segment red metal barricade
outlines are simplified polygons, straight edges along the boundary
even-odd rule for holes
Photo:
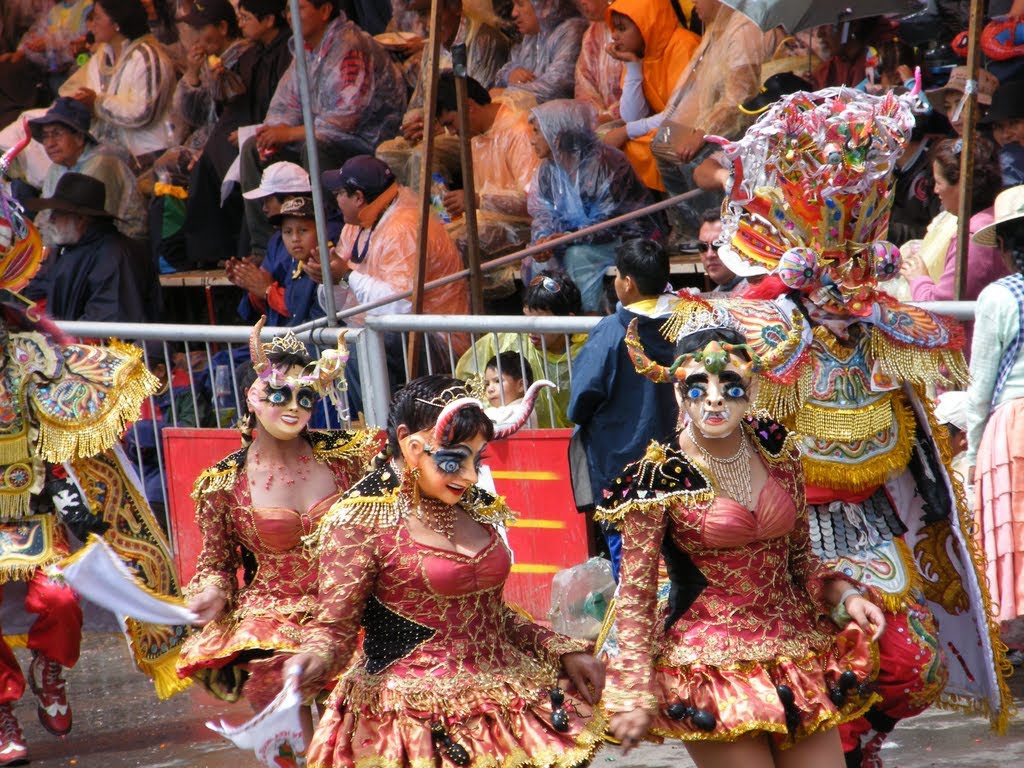
[[[507,601],[524,609],[537,618],[546,618],[550,605],[550,586],[553,573],[582,562],[589,556],[584,517],[576,513],[573,503],[567,458],[570,430],[522,431],[509,439],[488,445],[486,464],[491,470],[497,491],[506,496],[510,507],[517,512],[518,519],[508,532],[515,560],[505,594]],[[190,496],[195,479],[202,470],[239,448],[239,435],[236,430],[168,428],[163,431],[164,458],[168,471],[168,492],[170,531],[176,566],[183,585],[192,577],[202,542]]]

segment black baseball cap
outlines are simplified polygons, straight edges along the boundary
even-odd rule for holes
[[[228,0],[193,0],[192,11],[178,18],[178,20],[198,29],[207,25],[216,24],[222,21],[230,23],[236,20],[236,13],[234,8]]]
[[[321,177],[322,184],[333,193],[343,188],[350,193],[356,190],[362,191],[368,202],[372,202],[377,197],[395,183],[395,177],[388,165],[382,161],[370,155],[358,155],[347,160],[339,170],[322,172]]]

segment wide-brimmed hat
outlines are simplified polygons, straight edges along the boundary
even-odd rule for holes
[[[951,71],[949,79],[944,87],[925,91],[930,103],[941,109],[941,103],[948,91],[953,91],[962,94],[966,92],[967,84],[969,77],[968,68],[964,66],[957,66]],[[999,85],[999,81],[997,77],[984,69],[979,69],[977,84],[977,100],[980,105],[989,106],[992,102],[993,96]]]
[[[1012,80],[999,85],[993,96],[991,105],[987,113],[979,122],[986,124],[992,124],[996,122],[1024,118],[1024,80]]]
[[[979,230],[972,236],[972,240],[979,245],[992,247],[997,245],[996,228],[999,224],[1024,218],[1024,185],[1019,185],[1005,190],[996,197],[994,204],[994,222]]]
[[[255,200],[275,195],[296,194],[311,194],[311,184],[308,172],[297,164],[285,161],[279,161],[268,166],[264,169],[258,186],[242,195],[244,199]]]
[[[284,219],[290,217],[294,218],[311,219],[315,219],[315,208],[311,197],[305,196],[297,196],[284,201],[278,213],[269,217],[269,221],[272,225],[277,226],[281,224]]]
[[[61,176],[51,197],[30,200],[25,204],[28,209],[34,211],[51,210],[60,211],[95,217],[116,218],[113,214],[108,213],[104,208],[106,201],[106,187],[102,181],[80,173],[68,172]]]
[[[42,143],[42,130],[45,125],[59,124],[63,125],[78,133],[84,134],[89,141],[97,143],[96,139],[89,133],[91,121],[91,112],[80,101],[67,97],[58,97],[46,113],[28,121],[33,139]]]
[[[759,93],[741,103],[738,108],[747,115],[759,115],[783,97],[799,91],[815,91],[814,84],[789,71],[775,74],[766,79]]]

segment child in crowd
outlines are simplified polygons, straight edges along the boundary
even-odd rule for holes
[[[679,25],[670,0],[615,0],[608,9],[613,41],[609,49],[610,55],[625,63],[625,72],[619,109],[626,126],[609,131],[605,139],[610,145],[623,149],[642,181],[650,188],[663,191],[665,188],[651,149],[651,142],[657,129],[661,126],[672,92],[700,43],[700,37]]]
[[[661,334],[661,326],[671,313],[677,301],[675,294],[668,293],[670,269],[668,256],[661,246],[651,240],[635,239],[624,243],[616,252],[615,290],[619,301],[614,314],[604,318],[594,328],[573,364],[573,374],[568,416],[578,427],[573,439],[581,441],[587,467],[573,466],[573,477],[589,472],[592,499],[598,503],[625,466],[639,459],[651,441],[671,441],[678,410],[672,388],[659,385],[636,372],[625,343],[626,331],[632,321],[637,323],[639,336],[648,355],[664,365],[674,361],[674,346]],[[621,538],[617,531],[604,528],[614,575],[618,578]],[[577,498],[577,505],[585,512],[588,506]]]
[[[525,359],[533,375],[556,383],[557,390],[545,389],[541,391],[534,411],[539,428],[562,428],[572,426],[566,415],[570,391],[570,365],[586,340],[586,334],[550,333],[546,334],[488,333],[479,339],[458,361],[455,376],[464,380],[485,370],[487,361],[501,352],[511,351]],[[529,317],[566,317],[582,314],[580,291],[566,273],[554,270],[545,270],[535,277],[525,291],[523,302],[523,313]]]
[[[489,407],[483,410],[495,424],[502,424],[514,420],[526,391],[533,382],[534,378],[530,363],[521,354],[511,351],[505,351],[488,359],[484,375],[484,381]],[[537,429],[536,413],[531,413],[526,428]]]

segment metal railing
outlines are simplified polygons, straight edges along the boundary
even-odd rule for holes
[[[166,464],[159,432],[166,426],[204,427],[233,426],[236,416],[245,412],[242,373],[249,361],[248,349],[250,326],[218,326],[61,322],[57,325],[69,336],[106,342],[113,338],[135,342],[144,348],[144,360],[151,371],[163,364],[167,388],[150,399],[142,418],[130,428],[127,438],[129,453],[141,478],[157,470],[160,482],[160,497],[150,499],[167,507]],[[408,333],[428,334],[443,345],[445,352],[438,356],[425,355],[422,373],[454,372],[460,359],[454,343],[456,334],[468,334],[471,343],[464,366],[482,374],[487,361],[479,353],[478,341],[491,336],[494,350],[511,349],[524,357],[533,335],[543,369],[530,372],[536,377],[572,383],[572,354],[550,354],[549,338],[563,337],[558,349],[572,350],[572,337],[590,333],[601,317],[559,317],[412,315],[369,315],[364,328],[319,327],[295,333],[316,358],[324,349],[336,347],[339,334],[345,331],[349,348],[359,361],[363,421],[368,425],[386,425],[392,389],[403,382],[390,380],[387,337],[400,337],[404,379],[411,378],[406,354]],[[920,306],[964,321],[974,318],[975,302],[930,302]],[[318,406],[321,424],[348,426],[343,414],[325,400]],[[264,328],[262,339],[267,340],[284,329]],[[556,422],[553,410],[549,411],[548,423]]]

